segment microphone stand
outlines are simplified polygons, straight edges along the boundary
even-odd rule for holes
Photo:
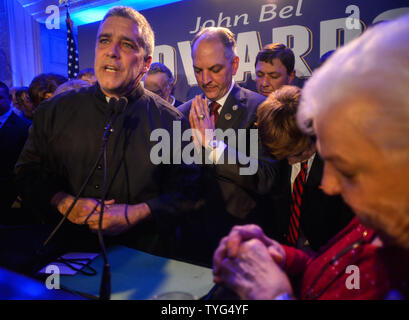
[[[101,280],[99,299],[102,300],[110,300],[111,288],[111,280],[110,265],[108,260],[105,246],[102,233],[102,225],[106,194],[107,170],[107,161],[106,154],[107,144],[110,134],[114,131],[112,127],[113,122],[116,120],[118,113],[115,109],[114,117],[108,124],[105,130],[102,140],[103,140],[103,144],[102,148],[103,152],[103,190],[101,200],[101,209],[99,218],[98,231],[98,238],[100,245],[104,262],[103,272]]]
[[[103,161],[104,173],[103,190],[101,200],[101,210],[99,218],[98,231],[98,237],[102,253],[104,264],[103,272],[101,281],[99,299],[102,300],[109,300],[111,292],[111,279],[110,266],[108,260],[105,246],[102,233],[102,228],[103,216],[105,204],[106,193],[107,173],[107,156],[106,152],[108,139],[109,139],[110,135],[114,130],[112,127],[118,116],[122,112],[128,101],[125,97],[121,97],[116,104],[114,110],[114,114],[111,121],[108,124],[105,130],[102,140],[103,140],[103,144],[102,148],[103,152]]]
[[[100,300],[109,300],[111,291],[110,274],[110,266],[108,262],[107,255],[102,234],[102,224],[105,198],[106,196],[106,178],[107,174],[106,147],[110,134],[114,131],[112,127],[122,109],[127,103],[127,99],[123,98],[119,101],[115,98],[111,98],[109,101],[108,108],[111,113],[109,122],[105,129],[102,139],[103,142],[102,147],[98,155],[97,159],[73,201],[65,213],[63,217],[57,225],[43,244],[38,253],[41,254],[41,250],[47,245],[68,217],[84,190],[93,174],[94,174],[99,163],[102,157],[104,157],[104,175],[102,200],[101,207],[101,211],[99,219],[98,232],[98,237],[101,248],[104,261],[104,265],[100,290]],[[118,104],[123,106],[118,107]]]
[[[40,250],[44,248],[50,241],[66,219],[67,219],[73,208],[79,199],[90,179],[95,172],[98,165],[103,155],[104,150],[103,146],[100,151],[98,155],[97,159],[93,166],[88,175],[74,199],[74,200],[66,211],[63,217],[45,241],[42,246]],[[110,114],[111,119],[109,123],[109,130],[112,125],[112,118],[115,114],[116,107],[114,108],[117,102],[115,98],[111,98],[109,101],[108,107]],[[105,137],[108,126],[105,129],[103,137]]]

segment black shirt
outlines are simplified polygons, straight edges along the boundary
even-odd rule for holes
[[[101,149],[104,129],[108,121],[108,103],[98,84],[92,87],[60,94],[40,106],[35,114],[27,142],[21,154],[16,167],[17,181],[24,200],[37,207],[42,221],[47,221],[50,210],[46,210],[53,195],[60,191],[76,195],[96,160]],[[132,95],[128,96],[128,104],[113,125],[113,130],[107,144],[107,199],[115,199],[116,203],[137,204],[145,201],[152,211],[155,227],[159,226],[161,230],[165,230],[177,221],[177,217],[190,211],[196,202],[195,187],[198,172],[196,166],[180,164],[153,164],[150,158],[151,147],[158,142],[150,140],[151,132],[156,129],[165,129],[172,137],[174,121],[182,123],[182,129],[187,126],[186,121],[178,110],[139,86]],[[102,160],[80,197],[100,198],[103,184]],[[137,233],[144,234],[151,228],[144,228]]]

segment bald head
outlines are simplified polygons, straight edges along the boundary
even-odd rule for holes
[[[228,28],[206,28],[200,31],[195,37],[192,42],[192,60],[196,79],[200,87],[207,98],[213,101],[217,101],[227,94],[232,84],[233,78],[237,71],[239,63],[239,59],[235,52],[236,43],[232,32]]]
[[[192,49],[192,55],[196,50],[198,43],[202,41],[215,42],[220,42],[224,48],[224,52],[226,59],[231,59],[235,56],[237,56],[236,49],[236,42],[233,33],[229,29],[222,27],[209,27],[203,29],[197,33],[192,41],[191,45]]]

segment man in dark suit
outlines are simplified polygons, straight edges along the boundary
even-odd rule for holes
[[[301,90],[293,86],[284,86],[271,94],[258,110],[258,126],[261,141],[271,155],[280,160],[278,164],[280,173],[278,181],[274,185],[271,194],[272,200],[271,221],[263,227],[267,234],[280,242],[295,246],[301,249],[317,251],[320,247],[324,245],[339,231],[349,223],[353,216],[351,209],[345,204],[340,196],[328,196],[320,188],[323,171],[323,161],[316,152],[315,139],[301,132],[296,123],[296,116]]]
[[[203,151],[205,164],[201,166],[202,171],[201,192],[204,204],[200,210],[189,216],[189,220],[181,224],[181,235],[182,255],[199,262],[210,265],[213,253],[220,239],[229,232],[233,225],[251,222],[261,223],[263,203],[259,195],[267,188],[269,179],[268,164],[257,160],[258,170],[254,170],[247,175],[239,174],[242,167],[238,164],[226,163],[229,154],[237,158],[243,141],[236,144],[217,136],[217,128],[223,131],[232,130],[236,135],[239,129],[244,129],[250,139],[249,133],[256,120],[256,112],[259,105],[264,100],[263,96],[240,87],[234,83],[233,77],[237,71],[239,63],[239,59],[236,53],[236,44],[233,33],[226,28],[205,28],[196,35],[192,42],[192,58],[196,79],[205,96],[199,95],[178,108],[189,120],[191,126],[198,134],[193,137],[197,147]],[[250,147],[258,146],[256,141],[250,141]]]
[[[171,94],[175,83],[175,80],[170,70],[162,63],[156,62],[157,63],[152,63],[149,70],[144,78],[144,87],[154,93],[158,95],[172,105],[177,107],[183,104],[183,102],[179,101]]]
[[[0,155],[0,192],[1,196],[0,209],[0,224],[7,224],[11,222],[9,215],[10,209],[17,196],[17,192],[14,183],[14,176],[13,172],[15,164],[27,138],[28,130],[30,124],[26,121],[22,119],[13,112],[11,106],[11,96],[9,93],[9,89],[6,84],[0,81]]]
[[[291,49],[280,43],[272,43],[263,47],[263,49],[257,54],[255,63],[256,85],[258,92],[266,97],[270,94],[284,85],[290,85],[293,81],[296,73],[294,69],[295,61],[295,56]]]
[[[311,249],[316,252],[320,247],[324,245],[339,231],[346,226],[353,216],[352,212],[339,196],[327,196],[321,189],[321,181],[323,174],[323,161],[314,149],[313,155],[298,162],[291,165],[286,161],[281,161],[281,178],[278,184],[279,190],[275,188],[272,194],[272,212],[279,213],[271,216],[272,221],[269,225],[274,231],[270,232],[278,242],[294,245],[289,239],[291,213],[292,189],[294,182],[294,172],[299,168],[302,161],[308,161],[308,176],[304,186],[301,203],[299,224],[300,232],[302,232],[296,240],[295,246],[301,249]]]

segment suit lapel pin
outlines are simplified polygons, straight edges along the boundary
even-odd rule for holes
[[[236,106],[235,104],[232,108],[233,111],[236,111],[238,108],[237,104]]]
[[[229,113],[227,113],[226,112],[225,117],[226,120],[230,120],[232,117],[233,116]]]

